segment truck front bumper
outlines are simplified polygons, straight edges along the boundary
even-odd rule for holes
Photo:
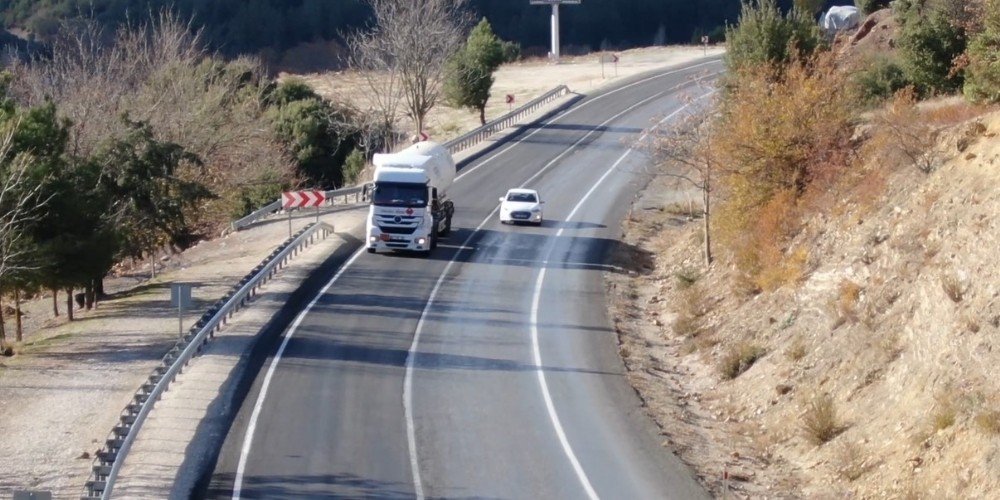
[[[374,232],[368,236],[367,247],[369,250],[380,251],[389,251],[393,250],[406,251],[418,251],[423,252],[430,251],[430,238],[425,235],[400,235],[394,234]]]

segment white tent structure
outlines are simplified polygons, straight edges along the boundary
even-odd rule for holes
[[[861,18],[859,10],[853,6],[834,6],[821,16],[820,21],[820,26],[828,33],[834,33],[855,28],[860,24]]]

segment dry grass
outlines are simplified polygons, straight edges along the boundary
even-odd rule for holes
[[[806,439],[817,446],[828,442],[841,433],[843,429],[838,416],[835,402],[830,395],[817,395],[810,400],[805,412],[802,416],[802,426]]]
[[[734,379],[746,371],[759,359],[765,354],[765,350],[761,347],[755,344],[748,342],[742,342],[726,350],[719,362],[718,368],[721,375],[725,380],[730,380]]]
[[[836,458],[836,466],[837,474],[848,481],[854,481],[858,479],[871,469],[868,458],[863,449],[859,444],[849,442],[842,445],[838,451]]]
[[[962,302],[966,292],[966,287],[956,275],[948,273],[941,276],[941,282],[942,288],[945,293],[953,302],[958,303]]]
[[[964,99],[958,98],[953,98],[943,102],[933,103],[921,107],[921,114],[927,123],[937,126],[945,127],[960,124],[981,116],[996,108],[989,106],[970,103]]]
[[[935,431],[939,431],[950,427],[955,424],[958,415],[958,411],[952,397],[947,392],[938,395],[936,398],[936,406],[934,410],[931,414],[931,428]]]
[[[672,324],[672,328],[675,334],[686,339],[690,339],[698,336],[701,332],[701,324],[698,318],[687,315],[679,315]]]
[[[702,217],[704,213],[701,206],[694,205],[693,203],[685,203],[675,202],[664,206],[661,210],[667,214],[684,217],[689,220],[693,220]]]
[[[685,353],[690,353],[705,347],[710,347],[715,342],[706,334],[703,317],[710,312],[710,302],[706,296],[702,287],[696,285],[693,280],[697,281],[694,276],[681,271],[678,275],[678,283],[682,288],[677,301],[677,316],[672,325],[673,332],[686,340]]]
[[[846,279],[839,284],[836,295],[831,302],[830,307],[835,318],[833,330],[848,322],[854,322],[858,321],[857,305],[862,291],[862,287],[852,280]]]
[[[763,268],[757,279],[757,283],[763,291],[773,291],[786,286],[794,285],[802,281],[806,275],[808,266],[809,256],[809,252],[807,248],[803,246],[799,246],[794,249],[779,262]]]
[[[996,410],[987,410],[981,412],[975,416],[974,420],[979,429],[986,433],[993,435],[1000,435],[1000,411]]]
[[[799,361],[805,357],[807,353],[807,348],[805,340],[800,334],[794,338],[785,352],[786,357],[791,361],[795,362]]]

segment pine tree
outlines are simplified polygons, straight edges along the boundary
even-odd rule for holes
[[[986,16],[984,23],[983,31],[977,34],[969,43],[968,52],[969,64],[966,70],[966,80],[964,90],[965,95],[970,99],[978,101],[1000,102],[1000,0],[989,0],[986,5]]]
[[[479,112],[481,124],[486,124],[485,108],[490,96],[491,89],[495,79],[493,74],[504,59],[504,49],[502,41],[495,35],[488,21],[484,17],[470,34],[463,49],[449,62],[448,77],[445,83],[445,95],[453,105],[475,109]]]

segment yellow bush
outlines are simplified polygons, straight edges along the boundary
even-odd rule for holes
[[[721,106],[714,139],[723,168],[718,185],[721,197],[713,226],[722,249],[726,251],[739,272],[739,285],[749,291],[772,290],[799,279],[804,271],[809,251],[805,248],[790,250],[790,243],[800,230],[800,200],[814,182],[821,180],[823,185],[832,185],[851,160],[851,155],[842,153],[849,145],[856,108],[845,74],[837,71],[830,56],[822,55],[805,62],[794,62],[783,68],[765,67],[748,68],[731,76]]]

